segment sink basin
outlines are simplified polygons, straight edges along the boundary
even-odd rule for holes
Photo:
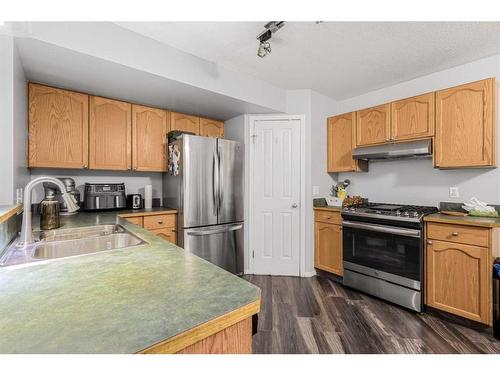
[[[124,248],[139,245],[145,242],[130,233],[116,233],[107,235],[83,238],[74,240],[68,240],[60,241],[54,240],[46,242],[39,242],[35,248],[33,254],[33,258],[38,259],[50,259],[66,257],[86,254],[109,250]]]
[[[39,238],[43,241],[61,241],[103,236],[118,233],[124,233],[126,230],[120,225],[98,225],[94,226],[76,228],[62,229],[44,231],[40,232]]]
[[[0,257],[0,266],[4,266],[34,262],[38,261],[78,256],[88,254],[111,250],[120,249],[146,244],[146,242],[130,232],[120,225],[99,225],[87,227],[75,228],[46,231],[38,233],[40,240],[25,248],[17,246],[17,240],[12,243]]]

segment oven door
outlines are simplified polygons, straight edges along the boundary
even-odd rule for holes
[[[420,291],[423,269],[423,253],[421,239],[421,231],[417,229],[412,229],[375,224],[358,222],[343,221],[343,257],[345,269],[386,280],[393,283],[415,289]]]

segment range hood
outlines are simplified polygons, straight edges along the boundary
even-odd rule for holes
[[[353,159],[362,160],[381,160],[392,159],[415,158],[423,158],[432,156],[432,141],[429,139],[423,140],[388,144],[375,146],[359,147],[355,148],[352,153]]]

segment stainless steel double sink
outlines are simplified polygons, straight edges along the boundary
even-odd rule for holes
[[[0,266],[6,266],[53,259],[77,256],[117,249],[125,248],[142,245],[148,243],[143,240],[132,233],[119,224],[113,225],[101,225],[85,227],[54,230],[36,232],[34,233],[40,240],[26,247],[19,247],[17,239],[0,255]]]

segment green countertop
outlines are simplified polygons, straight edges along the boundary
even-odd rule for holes
[[[0,269],[0,353],[134,353],[260,299],[259,288],[195,256],[143,229],[116,216],[128,211],[83,214],[62,218],[62,228],[67,228],[99,224],[119,223],[150,244],[126,249],[120,249],[77,257]]]
[[[435,213],[424,217],[424,221],[429,222],[445,223],[452,224],[474,226],[490,228],[496,228],[500,227],[500,218],[477,217],[473,216],[452,216],[439,213]]]

